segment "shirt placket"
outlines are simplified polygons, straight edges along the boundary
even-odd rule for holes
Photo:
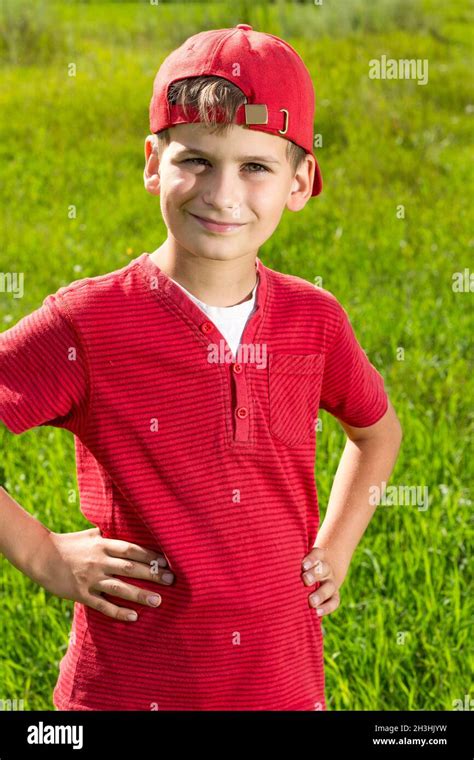
[[[249,366],[247,362],[234,361],[225,363],[223,368],[226,373],[226,382],[231,383],[231,392],[227,395],[230,400],[232,421],[232,441],[240,443],[249,443],[251,439],[251,429],[253,406],[249,386]],[[201,334],[208,339],[209,344],[214,343],[224,346],[225,356],[233,354],[225,338],[214,323],[208,319],[203,311],[181,290],[177,284],[150,261],[148,261],[149,266],[156,270],[155,275],[158,279],[158,290],[168,298],[195,323]],[[240,345],[247,345],[252,344],[260,327],[265,310],[265,306],[267,291],[267,278],[261,261],[257,258],[256,263],[259,279],[256,294],[255,309],[248,319],[240,340]]]

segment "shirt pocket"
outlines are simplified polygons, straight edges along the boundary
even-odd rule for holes
[[[324,365],[324,354],[297,355],[274,353],[269,355],[269,399],[270,429],[271,435],[288,446],[292,447],[307,443],[314,436],[320,397]]]

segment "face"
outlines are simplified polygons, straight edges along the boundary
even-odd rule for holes
[[[174,247],[206,258],[226,260],[257,254],[259,248],[273,233],[279,222],[285,207],[295,211],[303,207],[310,197],[314,173],[314,158],[309,154],[294,175],[286,157],[287,142],[284,138],[232,124],[227,132],[216,134],[203,124],[180,124],[169,129],[171,140],[159,160],[152,153],[152,136],[147,137],[145,152],[147,162],[144,177],[147,190],[160,196],[161,211],[168,230],[168,240]]]

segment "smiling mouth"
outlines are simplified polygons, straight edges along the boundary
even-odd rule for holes
[[[202,226],[209,230],[221,232],[235,230],[245,226],[245,223],[241,223],[227,222],[224,223],[211,220],[201,217],[190,212],[188,212],[191,216],[195,218]]]

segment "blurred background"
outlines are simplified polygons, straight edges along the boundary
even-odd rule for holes
[[[472,622],[472,595],[468,597],[468,548],[472,538],[472,355],[474,270],[472,141],[473,93],[472,5],[466,1],[403,0],[296,2],[69,2],[2,0],[0,7],[1,120],[0,125],[0,189],[3,220],[0,243],[0,330],[8,329],[64,284],[118,269],[143,252],[155,250],[167,237],[157,199],[143,188],[144,148],[154,74],[167,54],[195,32],[244,23],[286,39],[303,58],[312,75],[316,94],[315,134],[321,136],[317,151],[325,190],[297,214],[285,211],[278,229],[258,253],[266,266],[305,278],[331,291],[347,310],[359,340],[380,373],[405,430],[402,450],[390,482],[400,494],[394,503],[381,504],[359,546],[341,592],[341,607],[324,619],[327,710],[468,710],[473,657],[467,629]],[[0,703],[17,700],[25,710],[53,709],[51,695],[68,641],[73,602],[53,597],[0,558]],[[14,437],[0,425],[0,481],[18,502],[54,531],[67,532],[92,527],[81,514],[75,472],[73,438],[65,429],[39,428]],[[321,411],[316,474],[322,518],[344,442],[344,432],[333,418]],[[369,78],[369,61],[383,58],[428,61],[429,80]],[[9,291],[4,273],[24,272],[24,292],[17,298]],[[416,492],[430,495],[426,505],[412,496]]]

